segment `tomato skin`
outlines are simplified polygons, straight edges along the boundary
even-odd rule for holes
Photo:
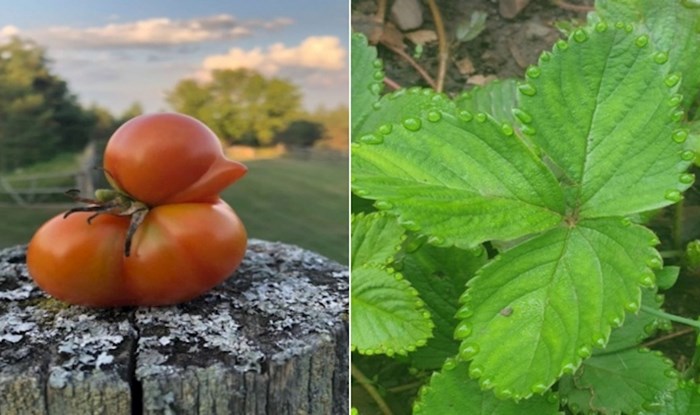
[[[216,201],[220,192],[245,174],[247,170],[243,164],[228,159],[224,156],[220,142],[214,133],[205,125],[192,117],[175,113],[157,113],[135,117],[124,124],[112,135],[108,142],[104,156],[104,167],[111,185],[132,197],[150,206],[175,203]]]
[[[124,256],[124,244],[129,223],[129,218],[101,214],[88,225],[87,218],[92,214],[77,212],[64,219],[61,214],[45,223],[36,233],[30,242],[27,254],[27,263],[30,275],[41,288],[52,296],[69,303],[97,307],[169,305],[187,301],[203,294],[229,277],[240,264],[245,254],[247,239],[245,228],[235,212],[221,199],[215,203],[187,203],[159,206],[151,209],[133,237],[130,257]]]

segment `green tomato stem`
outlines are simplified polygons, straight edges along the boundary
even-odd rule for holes
[[[664,312],[665,311],[655,309],[648,306],[642,305],[640,310],[649,314],[672,321],[690,326],[695,328],[700,329],[700,321],[699,321],[678,316]]]

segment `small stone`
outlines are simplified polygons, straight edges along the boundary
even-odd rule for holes
[[[417,0],[395,0],[391,10],[391,18],[398,28],[404,31],[408,31],[419,28],[423,23],[423,17],[421,5]]]

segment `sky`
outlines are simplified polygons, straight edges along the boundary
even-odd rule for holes
[[[0,44],[15,36],[31,39],[46,48],[53,72],[68,82],[70,89],[84,105],[97,104],[118,115],[135,102],[141,103],[146,112],[169,110],[165,96],[181,79],[192,78],[206,82],[212,70],[243,67],[257,70],[267,76],[286,79],[301,88],[305,108],[313,110],[320,106],[331,108],[348,103],[348,54],[349,2],[345,0],[74,0],[67,1],[47,0],[0,0]]]

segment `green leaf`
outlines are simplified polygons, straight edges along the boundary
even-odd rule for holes
[[[679,80],[675,74],[669,75],[669,63],[656,63],[657,53],[648,41],[648,35],[634,32],[631,25],[623,24],[612,26],[600,22],[596,26],[577,29],[568,42],[558,41],[552,53],[542,54],[539,66],[527,70],[527,83],[520,86],[523,129],[542,150],[561,176],[570,209],[582,217],[622,216],[662,207],[680,201],[682,192],[691,184],[681,176],[690,163],[681,159],[682,142],[688,131],[678,128],[678,120],[684,115],[678,108],[680,102],[676,93]]]
[[[405,119],[411,117],[419,117],[423,118],[434,117],[437,111],[454,113],[455,103],[444,94],[437,93],[431,89],[414,87],[407,89],[401,89],[385,95],[373,106],[373,110],[367,114],[361,128],[356,131],[354,141],[363,141],[368,138],[364,137],[372,134],[381,135],[393,128],[392,123],[400,123]]]
[[[381,61],[377,59],[377,55],[376,48],[369,46],[366,37],[361,34],[353,34],[351,48],[351,71],[352,75],[351,84],[351,103],[352,107],[351,116],[351,128],[353,139],[355,139],[356,132],[362,129],[363,122],[373,110],[373,104],[378,101],[380,93],[383,89],[383,81],[384,75]]]
[[[651,411],[642,413],[645,415],[695,415],[700,414],[700,392],[696,383],[689,381],[680,381],[678,389],[674,391],[668,399],[665,399],[660,408],[654,408]]]
[[[676,266],[666,266],[662,269],[657,271],[657,286],[663,290],[667,290],[674,286],[679,276],[680,271],[680,267]]]
[[[621,351],[638,347],[640,342],[654,334],[659,327],[664,324],[671,324],[667,320],[663,320],[644,311],[635,313],[628,312],[625,318],[623,326],[613,330],[607,345],[604,350],[597,350],[594,355],[598,355],[616,353]],[[659,310],[662,302],[657,298],[656,289],[643,289],[641,305]]]
[[[353,269],[370,264],[385,265],[390,263],[400,248],[402,242],[405,238],[404,229],[400,227],[394,218],[385,214],[379,213],[374,213],[370,214],[363,214],[353,215],[351,219],[351,231],[352,229],[351,242],[352,246],[351,253],[351,266]]]
[[[516,120],[513,114],[513,109],[519,106],[519,93],[517,87],[517,81],[514,79],[506,79],[504,80],[495,80],[483,86],[478,86],[458,96],[455,100],[458,109],[469,111],[473,113],[483,112],[491,115],[498,121],[514,124]]]
[[[630,349],[617,353],[595,356],[585,361],[576,375],[562,379],[559,386],[560,396],[568,401],[569,408],[576,414],[580,413],[587,414],[591,411],[598,411],[602,413],[636,413],[643,409],[659,407],[663,402],[663,398],[677,388],[679,375],[673,368],[673,363],[659,352],[653,353],[647,349],[635,350]]]
[[[453,248],[439,248],[424,244],[417,250],[406,255],[402,262],[402,273],[418,291],[432,317],[435,324],[434,337],[430,339],[425,347],[421,347],[409,356],[414,367],[421,369],[439,369],[447,358],[452,357],[456,354],[459,343],[454,339],[453,335],[457,321],[454,316],[457,310],[459,294],[463,291],[465,283],[487,261],[486,250],[481,247],[470,251]]]
[[[573,373],[583,358],[590,356],[593,348],[605,346],[612,326],[622,323],[625,310],[636,311],[640,304],[640,284],[653,285],[654,273],[646,264],[659,264],[660,257],[652,245],[659,242],[654,234],[645,228],[617,218],[602,218],[582,221],[571,227],[561,226],[530,239],[498,256],[480,270],[476,277],[468,282],[469,288],[461,300],[466,304],[459,310],[462,315],[474,313],[463,322],[473,330],[460,346],[460,357],[473,360],[469,373],[482,378],[482,386],[495,388],[496,394],[523,397],[548,389],[562,373]]]
[[[550,228],[562,220],[563,198],[560,188],[551,173],[522,141],[513,135],[506,135],[495,121],[483,114],[472,115],[464,112],[458,117],[448,113],[435,111],[436,118],[408,118],[384,135],[377,134],[375,142],[353,143],[353,190],[359,196],[377,200],[376,207],[397,215],[405,228],[432,236],[430,242],[439,246],[473,247],[484,241],[494,239],[510,239]]]
[[[436,373],[431,377],[430,384],[424,387],[420,394],[420,399],[414,406],[413,415],[541,415],[558,414],[558,401],[552,395],[546,396],[536,396],[530,399],[518,402],[498,399],[492,393],[481,391],[478,382],[470,378],[467,374],[467,364],[463,362],[458,364],[450,361],[442,371]]]
[[[433,327],[429,312],[425,308],[423,302],[419,299],[417,293],[401,275],[390,269],[378,267],[360,267],[353,269],[351,292],[351,349],[364,354],[404,354],[426,344]]]
[[[655,0],[596,0],[596,14],[601,18],[610,22],[625,21],[632,21],[643,26],[650,35],[655,48],[667,53],[672,72],[679,72],[683,78],[679,91],[683,96],[684,106],[689,107],[700,90],[700,10],[696,7],[687,7],[688,0],[659,1]]]

